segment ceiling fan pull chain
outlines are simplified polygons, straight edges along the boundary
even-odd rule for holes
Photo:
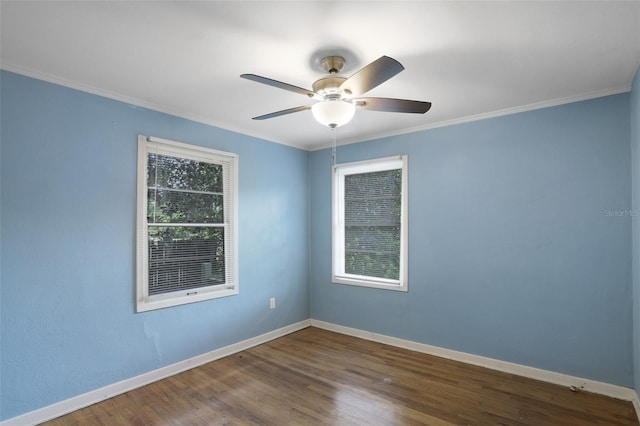
[[[331,127],[332,139],[332,158],[334,168],[336,164],[336,151],[337,153],[336,146],[336,127]]]

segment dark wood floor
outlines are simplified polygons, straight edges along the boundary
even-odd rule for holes
[[[638,425],[631,403],[584,392],[572,392],[567,388],[338,334],[315,328],[303,330],[88,407],[47,423],[55,425],[372,425]]]

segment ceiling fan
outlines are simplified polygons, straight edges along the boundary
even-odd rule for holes
[[[315,104],[295,107],[255,117],[254,120],[262,120],[311,109],[314,116],[318,122],[331,128],[335,128],[350,122],[357,108],[375,111],[424,114],[432,107],[430,102],[401,99],[370,97],[360,97],[365,93],[383,83],[403,70],[403,66],[396,60],[387,56],[383,56],[367,65],[349,77],[343,77],[338,74],[344,67],[345,61],[343,57],[337,56],[329,56],[322,59],[321,64],[323,69],[330,74],[317,80],[312,84],[313,91],[268,78],[253,74],[241,74],[243,78],[304,95],[317,101]]]

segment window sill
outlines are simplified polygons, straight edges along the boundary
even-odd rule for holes
[[[334,275],[332,278],[332,282],[336,284],[352,285],[357,286],[390,290],[407,292],[408,290],[406,279],[404,282],[395,280],[377,279],[372,277],[358,276],[338,276]]]
[[[238,294],[238,290],[236,286],[235,288],[220,289],[207,291],[197,290],[195,294],[186,294],[186,292],[181,295],[164,296],[154,296],[141,300],[137,300],[136,312],[140,313],[153,310],[192,303],[207,300],[236,295]]]

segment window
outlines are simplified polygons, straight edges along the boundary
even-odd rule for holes
[[[138,136],[137,242],[137,312],[145,311],[237,294],[238,290],[237,253],[237,180],[238,156],[233,154],[161,139]]]
[[[334,165],[333,183],[333,282],[395,290],[407,291],[407,231],[408,227],[407,200],[407,156],[352,163]]]

